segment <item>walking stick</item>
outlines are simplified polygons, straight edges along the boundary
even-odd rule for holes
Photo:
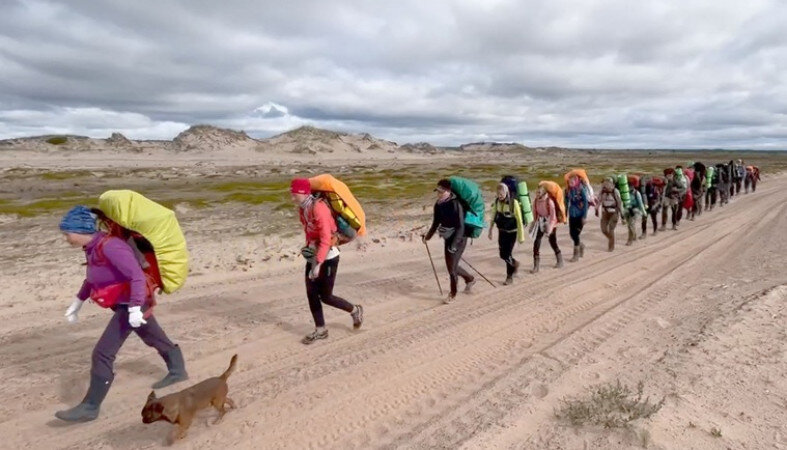
[[[496,288],[497,286],[479,271],[476,269],[468,262],[462,257],[461,260],[462,261],[466,264],[479,275],[490,284],[494,287]]]
[[[435,266],[434,265],[430,250],[426,241],[423,241],[426,248],[433,271],[440,293],[442,297],[443,293],[439,279],[438,275],[437,275]]]

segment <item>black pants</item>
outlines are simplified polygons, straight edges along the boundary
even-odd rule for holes
[[[345,311],[349,313],[353,311],[354,306],[343,298],[333,295],[333,290],[337,272],[340,256],[332,259],[324,261],[321,265],[318,277],[314,280],[308,279],[313,265],[309,262],[306,266],[306,288],[309,305],[314,321],[316,327],[324,327],[325,323],[323,314],[322,303],[326,304]]]
[[[705,204],[705,209],[710,209],[716,205],[718,192],[716,187],[709,187],[706,193]]]
[[[444,242],[444,251],[446,266],[449,273],[450,281],[450,295],[455,296],[457,292],[458,277],[462,277],[466,283],[472,282],[475,278],[459,265],[462,256],[467,244],[467,238],[460,238],[456,245],[456,251],[453,253],[449,252],[450,243],[454,237],[447,237]]]
[[[515,260],[512,255],[513,250],[516,243],[517,231],[515,230],[511,232],[507,231],[499,230],[498,236],[499,252],[500,257],[506,264],[507,276],[510,277],[514,274],[516,260]]]
[[[117,306],[111,319],[93,351],[91,373],[105,380],[112,380],[114,376],[113,365],[117,354],[127,338],[133,332],[137,334],[145,344],[156,349],[162,357],[175,348],[175,344],[171,342],[152,315],[144,320],[148,322],[137,328],[132,328],[128,321],[129,314],[127,304]]]
[[[580,236],[584,226],[582,217],[569,217],[569,230],[570,236],[575,246],[579,246],[581,242],[580,241]]]
[[[555,255],[559,255],[561,252],[558,246],[556,237],[556,233],[557,227],[554,227],[548,238],[550,245],[555,253]],[[534,256],[540,256],[540,249],[541,241],[545,233],[539,228],[534,243],[533,252]]]

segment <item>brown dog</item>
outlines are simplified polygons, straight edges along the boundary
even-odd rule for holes
[[[162,420],[175,424],[168,440],[171,445],[175,440],[184,438],[198,410],[212,406],[220,413],[214,423],[219,423],[226,412],[225,404],[235,409],[235,403],[227,397],[228,391],[227,379],[235,369],[237,358],[237,354],[231,358],[230,366],[221,376],[208,379],[184,390],[157,399],[154,391],[151,392],[141,413],[143,423],[147,424]]]

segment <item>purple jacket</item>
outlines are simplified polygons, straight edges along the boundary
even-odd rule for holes
[[[94,288],[98,289],[110,285],[125,282],[130,282],[130,294],[122,297],[118,300],[118,304],[127,304],[131,306],[144,306],[147,296],[146,279],[138,260],[130,246],[120,238],[112,237],[106,239],[101,252],[97,252],[97,245],[107,234],[103,232],[97,232],[94,237],[84,248],[87,261],[86,278],[77,296],[81,300],[87,299]]]

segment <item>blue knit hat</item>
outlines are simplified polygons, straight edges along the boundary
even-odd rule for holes
[[[97,216],[91,212],[89,208],[79,205],[68,211],[62,219],[59,226],[60,230],[64,232],[83,234],[92,234],[97,232],[96,221]]]

